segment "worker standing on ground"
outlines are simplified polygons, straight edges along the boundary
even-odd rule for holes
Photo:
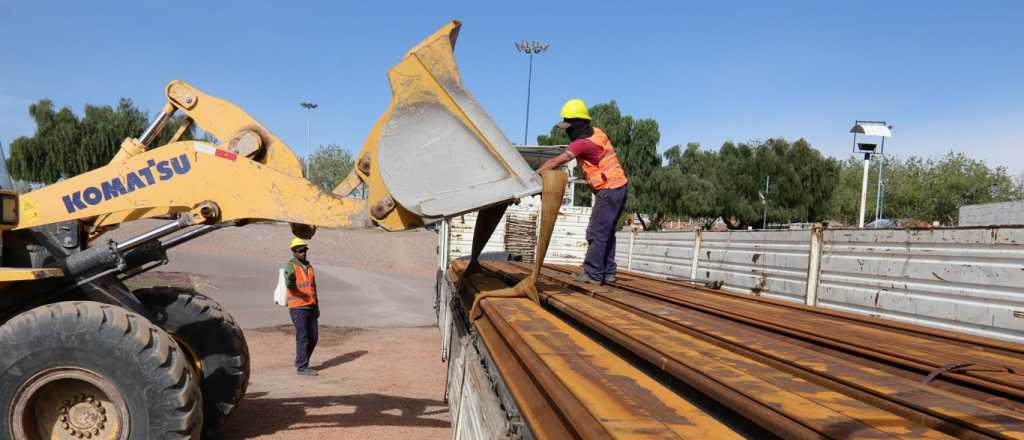
[[[558,167],[575,158],[581,167],[588,185],[596,197],[586,234],[588,246],[582,273],[577,275],[577,281],[598,284],[615,281],[615,226],[625,206],[628,180],[617,158],[613,146],[605,132],[591,124],[591,119],[585,103],[579,99],[571,99],[564,104],[561,111],[562,122],[558,124],[559,128],[565,129],[570,141],[566,151],[546,162],[538,169],[538,173]]]
[[[318,376],[317,372],[309,367],[309,362],[318,340],[318,319],[320,314],[317,297],[317,291],[314,270],[307,258],[308,242],[300,238],[294,238],[290,245],[293,256],[284,269],[288,292],[287,303],[291,319],[295,327],[296,335],[296,351],[295,366],[299,375],[312,376]]]

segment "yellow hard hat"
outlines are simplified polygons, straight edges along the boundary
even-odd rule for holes
[[[308,242],[305,240],[297,237],[292,240],[290,245],[290,249],[293,249],[300,246],[307,246],[308,248]]]
[[[588,112],[587,107],[584,101],[580,99],[569,99],[563,106],[560,114],[563,119],[579,119],[592,120]]]

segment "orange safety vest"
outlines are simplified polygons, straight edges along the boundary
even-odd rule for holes
[[[616,156],[613,146],[605,132],[595,126],[593,135],[587,139],[602,147],[603,152],[599,163],[595,165],[585,160],[580,159],[579,162],[587,182],[591,189],[595,192],[599,190],[620,188],[628,183],[627,177]]]
[[[300,264],[292,263],[295,277],[295,288],[289,287],[287,305],[290,308],[295,308],[317,305],[317,295],[315,285],[315,274],[312,266],[310,264],[305,271]]]

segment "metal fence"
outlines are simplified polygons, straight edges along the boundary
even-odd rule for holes
[[[693,232],[666,232],[654,234],[644,233],[619,232],[616,236],[616,261],[620,268],[667,276],[690,276],[694,247],[697,234]]]
[[[748,292],[772,298],[796,301],[804,301],[806,291],[809,248],[808,232],[796,231],[758,231],[754,232],[734,232],[704,233],[698,253],[696,278],[722,281],[724,290]]]
[[[617,263],[625,269],[664,276],[723,282],[724,289],[782,299],[1024,343],[1024,227],[1009,228],[956,228],[925,230],[842,230],[695,232],[626,232],[618,234]]]
[[[1024,342],[1024,229],[977,228],[972,229],[900,230],[867,231],[863,230],[829,230],[824,232],[817,303],[824,306],[953,330]]]

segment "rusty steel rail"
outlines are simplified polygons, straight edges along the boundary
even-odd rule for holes
[[[1015,356],[1024,356],[1024,345],[1000,340],[889,320],[883,320],[859,314],[806,305],[777,299],[731,292],[723,290],[707,288],[706,284],[633,272],[629,272],[622,280],[611,285],[628,289],[636,288],[645,289],[663,289],[667,286],[677,286],[689,292],[703,292],[721,296],[727,296],[746,301],[767,304],[817,315],[835,318],[845,321],[893,331],[937,338],[947,342],[956,341],[962,342],[974,347],[984,347],[1010,353]],[[549,268],[565,272],[572,272],[572,267],[561,265],[548,265]]]
[[[972,396],[965,396],[850,360],[857,358],[834,356],[830,348],[818,349],[802,339],[796,344],[793,328],[784,332],[767,330],[765,322],[745,318],[740,312],[723,313],[724,305],[692,304],[656,288],[640,293],[618,286],[629,283],[625,275],[619,285],[596,287],[572,282],[568,270],[547,267],[539,284],[547,304],[738,412],[788,438],[831,438],[893,436],[899,437],[1018,438],[1024,437],[1024,413]],[[485,268],[509,284],[523,277],[526,269],[512,263],[486,263]],[[791,310],[781,318],[799,321],[803,317]],[[829,325],[828,320],[815,322],[821,331]],[[934,339],[922,338],[929,344],[938,344]]]
[[[518,408],[528,422],[535,437],[539,439],[580,438],[577,434],[572,432],[568,421],[553,401],[531,377],[526,365],[516,356],[509,341],[505,340],[491,321],[489,315],[485,314],[484,319],[477,320],[474,327],[479,337],[483,340],[492,361],[495,365],[513,399],[520,403]],[[475,276],[463,279],[464,264],[460,270],[451,270],[447,276],[457,285],[463,286],[459,293],[462,297],[462,304],[471,304],[474,296],[480,292],[505,286],[494,278]]]
[[[591,439],[618,438],[740,438],[733,430],[698,407],[529,300],[522,298],[490,298],[480,302],[483,314],[473,325],[536,438],[548,439],[579,438]],[[464,304],[477,295],[509,287],[493,276],[482,274],[459,277],[466,265],[456,262],[448,277],[461,285],[460,296]]]
[[[675,289],[669,289],[648,277],[640,277],[630,273],[611,285],[620,289],[767,329],[777,333],[811,342],[818,345],[863,356],[919,374],[922,380],[935,373],[942,373],[932,379],[962,384],[1016,400],[1024,400],[1024,376],[1018,373],[1024,372],[1024,347],[1015,344],[882,320],[751,296],[746,296],[674,283]],[[566,267],[548,267],[563,273],[572,273]]]

